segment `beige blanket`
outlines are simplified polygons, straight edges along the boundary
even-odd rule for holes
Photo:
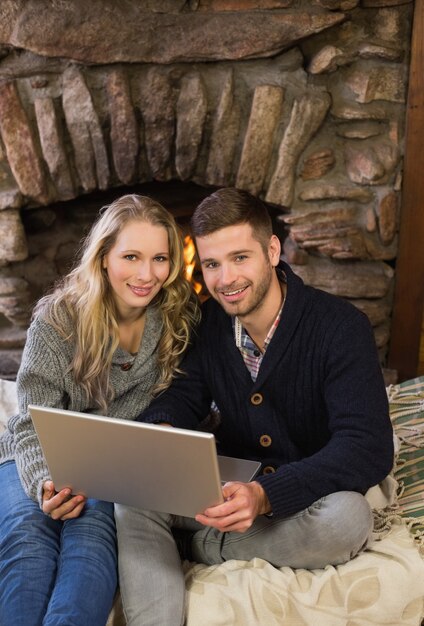
[[[186,626],[419,626],[424,616],[424,562],[417,549],[404,522],[395,525],[382,541],[375,541],[365,552],[346,564],[336,567],[329,566],[322,570],[293,570],[287,567],[277,569],[259,558],[251,561],[229,561],[217,567],[186,563],[187,613]],[[106,626],[125,626],[119,596]],[[140,594],[144,590],[140,580]]]
[[[187,626],[226,626],[230,625],[297,626],[419,626],[424,613],[424,563],[413,542],[406,527],[404,524],[395,526],[383,540],[374,542],[367,551],[344,565],[315,571],[295,570],[285,567],[278,570],[259,558],[249,562],[231,561],[218,566],[193,565],[187,572],[188,610]]]

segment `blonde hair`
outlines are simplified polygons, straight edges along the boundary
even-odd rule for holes
[[[121,230],[131,221],[136,220],[165,228],[168,234],[170,269],[169,275],[155,299],[150,306],[157,306],[161,313],[164,328],[159,342],[157,360],[159,371],[159,380],[152,390],[155,395],[168,386],[176,372],[182,355],[190,340],[191,331],[201,318],[197,298],[185,276],[182,237],[174,218],[161,204],[147,197],[132,194],[123,196],[104,208],[83,243],[80,253],[80,260],[71,272],[61,280],[52,293],[41,299],[34,309],[34,315],[40,315],[60,332],[66,340],[75,342],[74,356],[70,366],[75,382],[83,388],[93,405],[105,410],[114,396],[110,380],[110,371],[113,354],[119,344],[117,313],[112,290],[106,273],[102,268],[104,257],[114,245]]]

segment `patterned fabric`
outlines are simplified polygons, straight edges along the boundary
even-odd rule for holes
[[[249,335],[237,317],[233,317],[232,320],[236,344],[243,358],[245,364],[251,375],[253,381],[256,381],[261,363],[266,350],[279,324],[284,303],[284,300],[276,317],[270,328],[263,344],[262,353],[258,348]]]
[[[268,346],[279,324],[286,297],[284,296],[281,306],[276,317],[267,334],[261,352],[248,334],[237,317],[232,317],[232,321],[233,331],[237,347],[240,351],[246,366],[254,382],[256,381],[262,360]],[[286,284],[287,280],[284,272],[277,267],[277,272],[280,283]]]
[[[409,525],[424,553],[424,376],[396,385],[391,385],[388,389],[388,394],[390,406],[390,413],[395,432],[399,441],[399,448],[396,460],[394,475],[400,486],[399,501],[403,517],[407,519]]]

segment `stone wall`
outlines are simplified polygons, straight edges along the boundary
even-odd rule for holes
[[[399,0],[197,0],[165,0],[117,3],[111,0],[38,2],[23,0],[1,0],[0,15],[0,314],[17,329],[27,327],[35,285],[40,293],[60,274],[62,258],[72,256],[76,243],[75,218],[51,209],[59,202],[86,197],[93,192],[151,181],[188,181],[205,187],[235,185],[253,192],[280,210],[289,234],[284,245],[284,255],[306,282],[349,299],[370,316],[383,362],[390,335],[390,315],[399,222],[405,110],[413,4]]]

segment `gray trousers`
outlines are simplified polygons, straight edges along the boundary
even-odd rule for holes
[[[264,559],[277,567],[288,566],[294,568],[314,569],[343,563],[355,557],[367,544],[372,532],[372,514],[369,504],[362,495],[352,492],[337,492],[319,500],[306,509],[286,518],[258,517],[248,531],[241,533],[234,532],[222,533],[213,528],[202,526],[193,519],[136,509],[115,504],[115,515],[117,530],[120,586],[125,616],[129,626],[181,626],[185,619],[185,582],[179,553],[171,531],[172,526],[195,531],[192,541],[193,559],[199,563],[218,564],[231,559],[250,560],[256,557]]]

